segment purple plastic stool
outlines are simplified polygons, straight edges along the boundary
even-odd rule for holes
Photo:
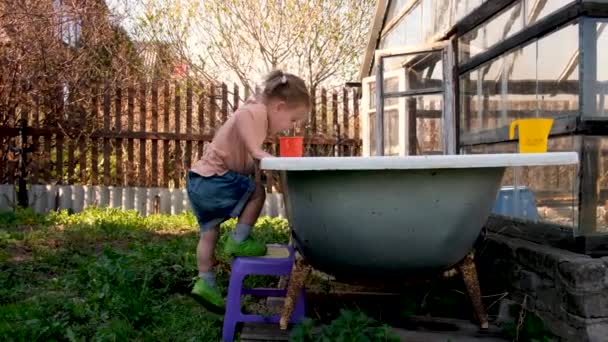
[[[252,314],[242,314],[240,298],[243,295],[249,295],[261,297],[285,297],[286,293],[286,289],[243,288],[243,280],[248,275],[290,275],[295,260],[293,247],[284,245],[268,245],[269,248],[284,248],[288,250],[289,256],[285,258],[265,257],[237,257],[233,259],[225,312],[222,336],[223,341],[233,341],[237,323],[241,322],[262,323],[279,323],[280,315],[273,315],[268,317]],[[305,299],[303,288],[297,299],[293,314],[290,320],[291,323],[297,323],[305,317]]]

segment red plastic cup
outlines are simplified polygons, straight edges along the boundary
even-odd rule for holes
[[[280,149],[280,157],[303,157],[303,144],[304,138],[301,136],[291,136],[289,137],[279,137]]]

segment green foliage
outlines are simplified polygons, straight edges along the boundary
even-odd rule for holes
[[[217,316],[209,313],[189,297],[190,286],[197,273],[195,251],[198,238],[198,226],[192,213],[143,217],[136,212],[113,209],[89,208],[80,213],[54,212],[45,216],[24,210],[0,214],[0,261],[0,341],[121,341],[125,340],[158,341],[219,341],[222,323]],[[253,233],[268,243],[285,243],[288,238],[287,224],[284,220],[261,218]],[[218,275],[219,284],[226,285],[228,273],[221,270]],[[231,220],[222,226],[222,232],[229,232],[235,225]],[[220,259],[220,270],[228,269],[227,260]],[[268,285],[268,279],[260,278],[261,285]]]
[[[554,336],[546,327],[542,318],[535,313],[526,309],[522,312],[522,307],[519,305],[511,305],[510,310],[511,316],[516,318],[516,322],[507,324],[504,327],[504,331],[510,339],[526,342],[548,342],[554,340]],[[523,315],[523,321],[519,318],[522,313]]]
[[[27,226],[48,225],[53,221],[50,221],[43,215],[35,213],[32,209],[28,208],[23,208],[17,207],[14,211],[10,211],[0,212],[0,228],[23,226]]]
[[[290,341],[299,342],[336,341],[353,342],[376,341],[399,341],[399,338],[390,331],[390,327],[384,325],[369,317],[362,312],[358,311],[341,310],[340,316],[329,324],[321,327],[320,332],[314,333],[314,321],[309,319],[306,320],[294,328],[290,336]]]

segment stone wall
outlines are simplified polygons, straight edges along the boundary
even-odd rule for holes
[[[525,297],[527,307],[543,318],[548,328],[555,334],[567,341],[583,341],[604,342],[608,341],[608,257],[596,259],[583,255],[518,239],[511,238],[496,234],[490,234],[478,249],[477,260],[483,294],[499,293],[501,291],[509,291],[511,299],[522,304]]]

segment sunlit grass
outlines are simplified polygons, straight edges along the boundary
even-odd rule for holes
[[[198,238],[198,228],[195,217],[188,212],[177,215],[155,215],[143,217],[136,212],[113,209],[90,208],[80,213],[71,215],[65,211],[42,216],[26,210],[0,214],[0,341],[33,341],[66,340],[71,341],[170,340],[216,341],[220,339],[222,324],[218,317],[207,312],[188,296],[191,284],[197,275],[195,249]],[[288,228],[286,220],[261,218],[252,234],[268,243],[286,243],[288,239]],[[218,254],[218,281],[223,290],[227,284],[229,261]],[[233,219],[221,226],[224,233],[234,228],[235,223]]]

